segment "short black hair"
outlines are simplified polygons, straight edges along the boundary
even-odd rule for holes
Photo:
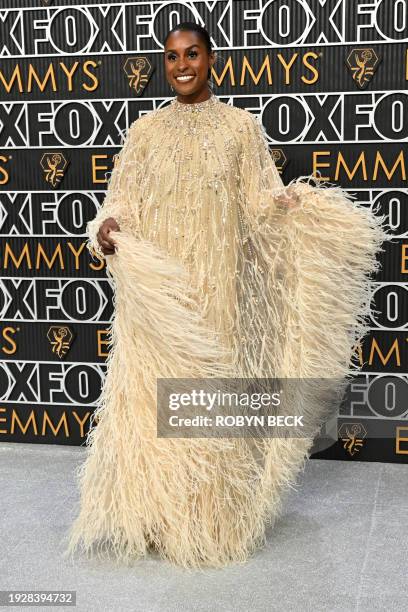
[[[168,32],[165,38],[164,43],[164,47],[168,39],[171,34],[177,31],[193,31],[197,33],[202,39],[206,46],[209,55],[212,51],[212,46],[210,36],[207,30],[202,26],[194,22],[183,22],[178,24]]]

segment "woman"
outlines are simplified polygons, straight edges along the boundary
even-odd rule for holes
[[[271,377],[340,380],[351,373],[350,360],[355,343],[366,334],[370,295],[369,275],[379,268],[375,257],[387,235],[382,226],[384,219],[351,202],[341,189],[297,180],[285,188],[270,154],[262,126],[250,112],[223,103],[209,90],[208,80],[215,58],[207,31],[194,23],[179,24],[166,37],[164,56],[167,80],[177,95],[170,104],[141,117],[132,124],[112,174],[104,204],[88,227],[90,251],[104,257],[115,284],[115,309],[107,374],[88,439],[88,456],[78,473],[81,490],[80,510],[70,534],[68,553],[81,546],[88,554],[112,551],[120,562],[144,556],[151,546],[163,557],[185,567],[221,566],[244,561],[265,540],[265,525],[273,524],[280,511],[283,492],[292,485],[309,454],[314,436],[328,410],[323,401],[316,404],[316,387],[303,392],[287,409],[304,413],[308,420],[308,435],[295,438],[161,438],[156,435],[156,378]]]

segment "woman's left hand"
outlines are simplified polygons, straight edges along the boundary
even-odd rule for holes
[[[295,208],[299,201],[299,196],[295,191],[293,185],[290,185],[282,195],[278,196],[278,203],[282,206],[290,208]]]

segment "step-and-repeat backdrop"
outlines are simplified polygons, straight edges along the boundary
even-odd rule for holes
[[[104,198],[107,178],[129,125],[140,116],[168,103],[173,96],[165,77],[163,45],[165,33],[180,21],[195,21],[208,27],[218,58],[212,74],[215,92],[222,100],[247,109],[259,116],[268,133],[271,151],[286,183],[294,177],[317,172],[348,190],[360,202],[388,214],[390,228],[397,239],[380,254],[382,269],[375,279],[370,332],[354,356],[364,364],[339,412],[338,442],[315,457],[400,462],[408,461],[408,342],[407,333],[408,293],[408,179],[408,0],[246,0],[122,2],[59,0],[3,0],[0,9],[0,234],[1,290],[0,441],[83,445],[106,370],[108,331],[113,312],[111,279],[107,277],[104,262],[93,262],[85,246],[87,222],[94,217]]]

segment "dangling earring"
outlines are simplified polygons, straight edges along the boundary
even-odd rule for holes
[[[174,89],[172,85],[170,85],[171,90],[174,92]]]

